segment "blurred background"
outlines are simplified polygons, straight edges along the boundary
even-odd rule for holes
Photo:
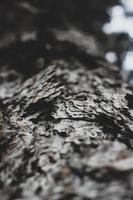
[[[118,65],[124,81],[128,81],[129,85],[133,85],[133,43],[133,0],[62,0],[38,0],[40,1],[32,0],[11,0],[13,1],[5,0],[0,0],[0,65],[12,69],[14,69],[18,72],[29,76],[41,70],[46,65],[52,63],[55,59],[65,57],[69,59],[74,59],[74,56],[79,55],[75,49],[82,48],[82,50],[87,52],[88,55],[94,56],[101,56],[110,62]],[[87,59],[82,57],[83,64],[87,64]],[[89,49],[89,45],[92,47]]]
[[[110,15],[110,22],[105,24],[103,27],[103,31],[110,36],[115,37],[116,34],[117,38],[116,41],[114,38],[115,44],[110,40],[110,47],[113,46],[113,48],[109,48],[112,50],[114,49],[115,51],[111,51],[107,52],[106,56],[107,60],[113,63],[117,61],[119,66],[122,68],[122,72],[123,78],[128,79],[129,83],[129,84],[133,85],[132,75],[133,67],[133,1],[131,0],[121,0],[121,5],[118,5],[114,6],[108,10],[108,11]]]

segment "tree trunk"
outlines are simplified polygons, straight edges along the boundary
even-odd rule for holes
[[[4,1],[0,6],[4,11],[0,20],[3,24],[0,42],[0,113],[0,200],[67,200],[71,199],[76,200],[126,200],[133,199],[133,184],[132,180],[133,172],[133,127],[132,123],[133,117],[133,96],[131,90],[121,78],[119,68],[107,62],[104,58],[104,51],[106,47],[104,33],[93,30],[93,25],[98,23],[99,27],[108,18],[104,9],[111,5],[116,1],[102,1],[101,6],[97,0],[86,2],[80,7],[83,1],[64,1],[42,1],[39,6],[34,2],[26,1],[16,2],[14,0],[8,8],[9,1]],[[88,9],[95,11],[99,9],[100,14],[94,13],[89,13]],[[80,13],[82,8],[84,12]]]

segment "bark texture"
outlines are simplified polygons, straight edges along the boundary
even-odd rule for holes
[[[0,6],[3,25],[1,29],[0,56],[0,170],[0,200],[7,200],[76,200],[129,200],[133,199],[133,150],[133,96],[131,90],[121,78],[119,68],[108,63],[104,58],[106,46],[103,41],[107,39],[105,35],[100,31],[102,23],[109,19],[105,9],[113,4],[115,1],[87,1],[41,1],[37,5],[36,1],[12,1],[9,8],[9,1],[3,1]],[[88,11],[97,11],[92,14]],[[99,28],[95,29],[95,23]],[[83,9],[83,13],[79,11]]]

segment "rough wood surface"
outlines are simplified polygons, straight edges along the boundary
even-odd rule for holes
[[[6,28],[4,34],[1,33],[0,61],[1,65],[0,72],[0,200],[72,200],[129,200],[133,199],[133,183],[132,179],[133,175],[133,102],[133,97],[131,89],[121,80],[120,72],[118,67],[110,64],[104,59],[104,52],[106,44],[102,46],[103,39],[98,38],[99,33],[104,39],[105,37],[101,33],[94,32],[93,26],[96,22],[101,24],[101,21],[106,21],[106,15],[102,17],[105,13],[105,9],[116,1],[110,1],[109,5],[103,1],[100,8],[98,1],[85,1],[84,10],[87,5],[94,9],[99,8],[101,12],[99,16],[90,14],[86,11],[82,17],[77,15],[74,19],[72,13],[71,9],[74,4],[76,12],[80,10],[80,6],[74,1],[63,1],[64,5],[60,1],[56,1],[62,12],[58,13],[59,11],[57,6],[54,14],[54,1],[45,1],[46,5],[37,4],[26,1],[12,2],[10,10],[6,3],[9,1],[1,3],[0,8],[6,11],[2,15]],[[48,16],[57,17],[52,22],[58,21],[58,26],[54,26],[49,20],[42,17]],[[88,22],[89,31],[83,30]],[[86,16],[90,17],[89,22],[84,20]],[[80,19],[79,24],[75,23]],[[46,20],[39,20],[42,18]]]

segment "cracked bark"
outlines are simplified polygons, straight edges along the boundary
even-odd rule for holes
[[[5,200],[12,200],[16,199],[29,200],[40,200],[47,199],[51,200],[70,199],[78,200],[83,199],[104,200],[123,200],[128,200],[133,198],[132,190],[133,186],[132,180],[133,174],[133,128],[132,121],[133,119],[132,92],[128,85],[121,79],[120,72],[118,67],[110,64],[104,59],[104,47],[102,47],[103,40],[98,38],[100,33],[104,39],[102,33],[93,31],[93,26],[96,22],[100,24],[106,21],[105,9],[108,5],[104,4],[98,7],[98,1],[95,1],[96,7],[93,4],[94,0],[85,3],[83,10],[88,5],[92,9],[99,8],[100,15],[93,15],[87,12],[82,16],[73,17],[71,9],[73,5],[79,12],[80,4],[76,7],[75,1],[63,1],[63,6],[60,1],[56,4],[59,5],[62,12],[58,13],[58,8],[53,13],[54,3],[48,4],[48,1],[40,8],[45,10],[44,14],[33,0],[33,4],[29,1],[18,3],[14,0],[9,9],[6,4],[9,1],[4,1],[0,6],[6,10],[2,15],[6,22],[7,28],[3,34],[1,32],[0,63],[0,136],[0,199]],[[56,16],[55,21],[51,21],[46,18],[51,16]],[[84,20],[87,14],[93,22]],[[40,24],[36,24],[43,16],[45,20],[41,20]],[[85,31],[86,23],[91,26]],[[12,19],[7,18],[9,11]],[[52,25],[56,20],[58,26]],[[110,1],[109,6],[114,2]]]

